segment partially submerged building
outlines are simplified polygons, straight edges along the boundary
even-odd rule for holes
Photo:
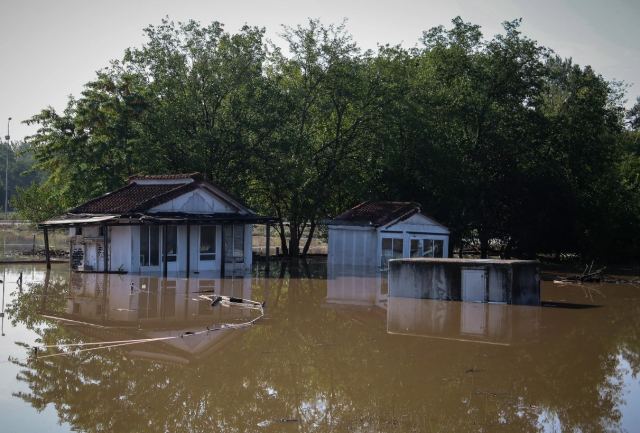
[[[449,245],[449,232],[448,228],[421,212],[420,204],[410,202],[375,201],[366,201],[326,222],[328,226],[328,263],[344,266],[381,267],[386,270],[389,259],[415,257],[448,257]]]
[[[450,300],[457,301],[530,305],[541,305],[540,289],[539,262],[532,260],[461,259],[416,259],[391,260],[388,283],[390,296],[421,299]]]
[[[70,229],[70,262],[72,269],[81,271],[146,273],[150,272],[197,273],[204,271],[250,270],[252,262],[252,239],[253,225],[273,222],[272,218],[258,215],[235,198],[197,173],[150,176],[133,176],[122,188],[88,201],[63,215],[39,224],[45,231],[45,247],[48,251],[47,229],[64,227]]]

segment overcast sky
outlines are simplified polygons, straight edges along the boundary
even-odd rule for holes
[[[0,135],[6,135],[6,119],[12,115],[11,132],[12,139],[20,139],[35,130],[20,122],[49,105],[62,111],[69,94],[79,95],[84,83],[94,78],[95,71],[107,65],[110,59],[120,58],[125,47],[141,45],[144,41],[142,29],[150,24],[157,24],[166,15],[177,21],[193,19],[206,23],[215,20],[222,21],[228,31],[237,31],[244,23],[266,27],[269,37],[278,43],[282,25],[302,24],[310,17],[319,18],[325,23],[338,23],[347,17],[349,30],[362,48],[375,48],[378,43],[402,44],[407,47],[415,45],[423,30],[442,24],[447,26],[453,17],[460,15],[465,20],[481,25],[485,36],[491,36],[501,31],[501,21],[523,17],[522,31],[531,38],[582,65],[589,64],[607,79],[623,80],[632,85],[628,93],[630,104],[640,93],[640,0],[485,0],[413,1],[409,0],[371,1],[330,0],[314,1],[296,0],[226,1],[210,0],[0,0]]]

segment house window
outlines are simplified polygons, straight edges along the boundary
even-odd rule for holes
[[[200,226],[200,261],[211,261],[215,260],[216,236],[216,226]]]
[[[433,247],[434,253],[434,257],[443,258],[444,242],[443,240],[435,240],[433,241],[434,249]]]
[[[232,225],[224,225],[224,257],[226,263],[244,263],[244,225],[238,224]]]
[[[167,262],[176,262],[177,258],[177,226],[173,225],[167,226],[166,235],[166,242]]]
[[[140,226],[140,266],[159,266],[159,226]]]
[[[382,247],[381,266],[386,269],[388,266],[388,260],[396,258],[403,258],[403,239],[389,238],[382,238]]]
[[[443,257],[443,248],[444,242],[443,240],[423,239],[412,239],[410,247],[410,257]]]

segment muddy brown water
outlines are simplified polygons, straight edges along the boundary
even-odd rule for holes
[[[203,275],[198,278],[163,278],[126,275],[70,274],[64,265],[56,266],[47,277],[43,267],[16,264],[2,269],[6,284],[4,334],[0,341],[0,432],[82,431],[87,432],[368,432],[507,431],[581,432],[640,431],[640,287],[632,285],[560,285],[544,281],[541,292],[546,308],[387,298],[384,275],[329,274],[321,264],[301,269],[275,269],[267,279],[262,272],[224,279]],[[190,334],[221,324],[242,324],[256,317],[260,311],[235,307],[213,306],[204,298],[213,292],[266,302],[265,316],[250,327]],[[104,342],[167,337],[174,338],[123,346],[81,351],[60,347],[40,350],[34,361],[32,346]],[[15,283],[21,270],[24,282],[21,291]]]

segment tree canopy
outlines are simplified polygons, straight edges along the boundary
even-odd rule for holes
[[[47,173],[47,180],[25,192],[17,204],[26,215],[34,204],[51,213],[119,187],[132,174],[199,172],[244,199],[258,211],[278,217],[283,253],[294,256],[307,253],[303,232],[313,236],[320,221],[367,199],[412,200],[451,228],[455,247],[476,244],[484,257],[496,247],[503,256],[529,257],[539,253],[575,253],[590,257],[633,257],[640,245],[640,162],[638,138],[639,103],[625,112],[623,87],[608,81],[590,67],[580,67],[520,33],[520,20],[504,22],[504,32],[487,39],[479,26],[456,17],[449,28],[441,26],[425,31],[417,47],[380,46],[376,52],[361,50],[343,25],[324,25],[315,19],[283,31],[284,48],[266,40],[263,28],[247,26],[232,34],[220,23],[176,23],[167,19],[146,29],[147,41],[141,48],[132,48],[99,72],[78,98],[71,98],[62,114],[48,107],[27,121],[40,127],[28,141],[38,168]]]

